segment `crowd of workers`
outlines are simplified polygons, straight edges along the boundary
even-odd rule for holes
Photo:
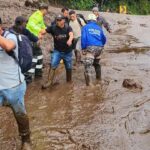
[[[106,21],[99,13],[97,6],[93,8],[91,13],[87,17],[86,21],[81,14],[77,14],[76,11],[65,8],[62,9],[60,14],[57,14],[55,19],[50,26],[46,26],[44,21],[44,17],[48,12],[48,6],[44,4],[39,5],[39,10],[36,11],[27,19],[21,16],[17,17],[13,26],[6,30],[3,27],[3,23],[1,17],[0,20],[0,82],[0,106],[9,106],[12,110],[14,114],[15,118],[17,122],[19,134],[21,136],[22,146],[21,150],[31,150],[30,132],[28,115],[27,115],[24,102],[24,98],[26,91],[26,82],[28,83],[32,81],[33,77],[38,79],[42,77],[43,57],[40,41],[46,33],[51,34],[54,40],[54,48],[51,52],[50,70],[49,74],[48,81],[42,85],[43,88],[47,88],[53,85],[53,83],[55,76],[55,72],[61,60],[63,60],[65,66],[66,74],[66,82],[72,82],[72,54],[73,50],[76,58],[75,63],[81,62],[81,56],[83,56],[83,62],[85,69],[84,73],[86,82],[86,85],[90,85],[91,67],[94,66],[96,74],[96,79],[101,81],[101,76],[100,55],[103,48],[106,42],[106,37],[103,31],[102,26],[104,26],[108,32],[111,32],[110,26]],[[15,56],[19,58],[19,45],[17,35],[20,34],[26,36],[30,41],[32,45],[33,58],[32,59],[32,66],[27,72],[23,73],[19,64],[15,60],[14,58],[9,55],[10,52],[14,52]],[[9,31],[13,30],[13,32]]]

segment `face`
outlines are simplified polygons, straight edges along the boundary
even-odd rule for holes
[[[57,19],[56,22],[58,27],[63,28],[65,24],[65,20],[63,19]]]
[[[97,17],[99,14],[99,12],[97,11],[93,11],[93,12]]]
[[[47,9],[43,9],[42,12],[43,12],[43,16],[47,15],[48,14],[48,10]]]
[[[73,21],[77,19],[76,14],[72,14],[71,16],[70,14],[70,19]]]
[[[63,13],[64,18],[65,17],[69,17],[69,13],[66,9]]]

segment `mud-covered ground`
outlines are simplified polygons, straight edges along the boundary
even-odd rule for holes
[[[36,80],[28,86],[27,95],[26,93],[25,101],[30,120],[30,123],[32,135],[32,146],[33,150],[150,150],[150,96],[149,92],[150,88],[150,60],[149,62],[150,54],[150,16],[133,16],[123,15],[104,13],[104,15],[112,25],[113,33],[107,35],[108,37],[108,41],[101,58],[102,72],[102,80],[101,84],[95,84],[94,78],[93,80],[95,87],[86,87],[83,74],[83,67],[81,64],[77,69],[73,71],[73,83],[68,85],[65,81],[65,73],[63,65],[60,66],[57,75],[57,80],[60,84],[54,85],[53,89],[41,90],[41,84],[47,77],[47,66],[44,70],[44,75],[43,80]],[[17,127],[12,113],[9,108],[0,108],[0,150],[18,150],[20,146],[20,141],[18,135]],[[136,87],[128,89],[122,86],[124,79],[132,79],[143,88]],[[56,9],[50,9],[55,11]]]

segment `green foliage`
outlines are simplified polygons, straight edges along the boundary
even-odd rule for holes
[[[93,7],[94,1],[95,0],[69,0],[69,4],[72,9],[76,9],[83,10],[91,9],[92,5]]]
[[[61,5],[68,7],[72,9],[87,10],[91,10],[95,3],[98,3],[102,11],[106,11],[107,9],[111,9],[111,11],[115,12],[119,12],[119,5],[126,5],[127,7],[127,12],[130,14],[136,14],[145,15],[150,14],[150,0],[66,0],[68,1],[60,0],[48,0],[50,2],[58,5],[62,4]],[[45,1],[47,1],[46,0],[42,0]]]
[[[130,14],[136,14],[145,15],[150,14],[150,0],[103,0],[104,2],[102,8],[105,10],[109,8],[110,9],[111,7],[111,11],[112,9],[115,13],[117,10],[117,13],[119,9],[119,5],[126,5],[127,7],[127,12]],[[99,2],[99,0],[96,1]]]

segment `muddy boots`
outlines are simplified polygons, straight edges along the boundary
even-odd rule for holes
[[[22,143],[22,145],[21,150],[31,150],[30,135],[29,123],[29,119],[27,115],[25,114],[16,114],[15,116],[18,126],[19,133],[21,137]]]
[[[99,60],[94,60],[94,65],[93,63],[95,70],[96,74],[96,78],[97,80],[101,80],[101,67],[99,63]]]
[[[88,73],[84,72],[84,74],[86,86],[89,86],[90,84],[90,77]]]
[[[49,72],[48,77],[48,81],[42,85],[42,89],[45,89],[53,85],[53,83],[55,75],[55,70],[57,69],[50,69]]]
[[[66,69],[66,81],[71,83],[72,81],[72,69]]]

